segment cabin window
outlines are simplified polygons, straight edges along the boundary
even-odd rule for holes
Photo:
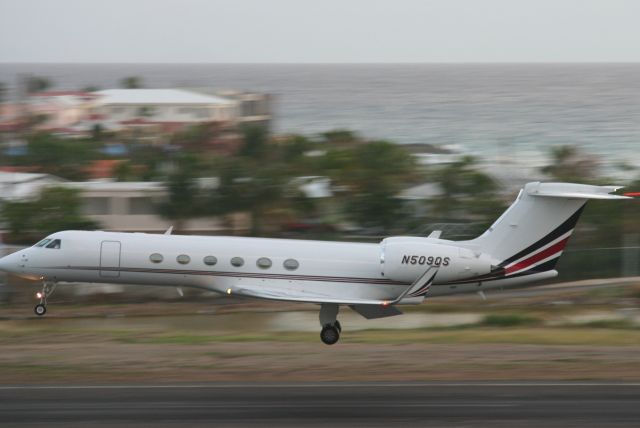
[[[215,265],[217,262],[217,258],[214,256],[209,255],[209,256],[204,257],[203,261],[204,263],[205,264],[211,266]]]
[[[182,254],[183,255],[179,255],[176,259],[178,263],[183,264],[187,264],[190,262],[190,258],[188,255]]]
[[[263,269],[267,269],[271,267],[272,266],[272,262],[269,258],[263,257],[261,258],[259,258],[256,263],[258,267],[262,268]]]
[[[288,270],[295,270],[299,267],[299,263],[297,260],[293,259],[288,259],[283,262],[283,264],[284,268]]]
[[[46,248],[51,249],[60,249],[61,247],[61,240],[59,239],[55,239],[46,245]]]
[[[231,264],[236,267],[240,267],[244,265],[244,259],[240,257],[233,257],[231,260]]]
[[[153,253],[155,254],[151,254],[149,258],[151,262],[156,263],[160,263],[163,261],[163,257],[162,255],[158,253]]]
[[[42,240],[36,244],[34,245],[37,247],[42,247],[44,246],[52,240],[50,239],[44,239]]]

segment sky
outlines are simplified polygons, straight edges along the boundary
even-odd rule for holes
[[[640,62],[640,1],[632,0],[279,0],[0,0],[0,62],[15,62],[254,63],[487,62]]]

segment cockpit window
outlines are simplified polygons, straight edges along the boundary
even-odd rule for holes
[[[42,240],[36,244],[35,243],[35,247],[42,247],[44,246],[52,240],[50,239],[44,239]]]
[[[61,240],[59,239],[54,239],[56,240],[52,240],[46,247],[46,248],[51,249],[60,249],[61,247]]]

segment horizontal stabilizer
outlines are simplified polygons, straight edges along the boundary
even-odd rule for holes
[[[551,197],[575,199],[631,199],[627,196],[616,195],[610,194],[621,188],[620,186],[599,186],[579,184],[569,183],[544,183],[536,182],[527,184],[524,189],[526,193],[532,196]]]

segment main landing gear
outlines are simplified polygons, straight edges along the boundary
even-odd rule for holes
[[[322,304],[321,306],[319,318],[322,329],[320,333],[320,337],[323,343],[330,345],[337,343],[339,339],[342,328],[339,322],[336,318],[340,307],[336,304]]]
[[[42,291],[35,294],[38,299],[39,297],[39,302],[34,308],[34,313],[38,316],[42,316],[46,314],[47,308],[47,297],[50,297],[54,292],[56,288],[56,283],[45,281],[43,283]]]

